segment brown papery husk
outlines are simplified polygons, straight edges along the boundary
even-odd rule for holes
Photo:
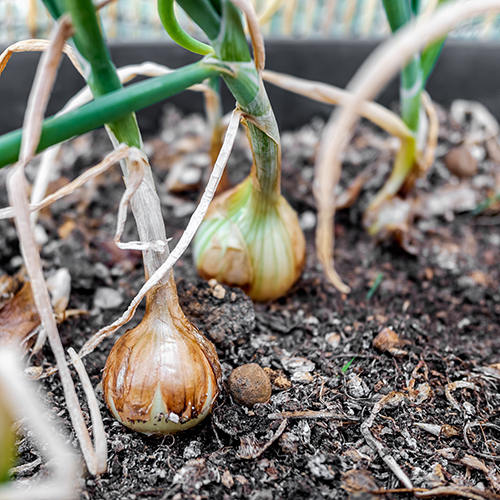
[[[175,432],[189,428],[203,419],[209,412],[220,390],[221,367],[214,347],[184,315],[179,306],[175,289],[171,289],[171,283],[154,290],[148,297],[146,313],[141,323],[133,329],[127,331],[115,344],[108,357],[103,377],[104,397],[112,413],[126,426],[149,434],[161,434]],[[158,416],[153,408],[157,390],[159,390],[165,410]],[[173,413],[178,417],[178,424],[173,420],[170,426],[162,423],[162,418],[166,423]],[[143,423],[151,423],[151,428],[145,429]]]

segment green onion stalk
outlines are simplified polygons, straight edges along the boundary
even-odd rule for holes
[[[426,83],[441,52],[445,40],[444,38],[426,46],[421,55],[416,53],[413,58],[402,70],[400,80],[400,92],[401,116],[411,133],[407,138],[402,139],[400,148],[396,155],[392,171],[385,184],[368,207],[365,216],[365,222],[371,234],[376,234],[383,228],[383,223],[377,219],[383,205],[389,202],[402,190],[406,192],[410,191],[416,179],[426,171],[422,163],[427,140],[428,122],[422,98]],[[382,0],[390,27],[393,33],[409,23],[414,21],[421,12],[420,2],[416,0]],[[437,4],[442,3],[447,0],[439,0]]]
[[[170,97],[197,83],[201,83],[206,79],[220,74],[221,67],[201,61],[187,66],[165,75],[156,77],[140,82],[101,96],[73,111],[45,119],[43,123],[41,138],[37,150],[38,154],[51,146],[88,132],[108,123],[118,120],[135,111],[139,110]],[[22,131],[18,129],[0,136],[0,168],[16,162],[19,155]]]
[[[179,29],[172,37],[178,44],[207,56],[197,63],[179,69],[169,74],[121,88],[103,40],[98,21],[93,19],[89,1],[77,2],[73,0],[44,0],[49,12],[56,18],[68,11],[72,12],[77,31],[74,42],[92,70],[88,82],[95,94],[94,101],[66,114],[46,119],[43,126],[38,152],[58,143],[89,131],[106,122],[118,141],[137,146],[142,144],[133,112],[177,93],[196,83],[222,75],[236,99],[241,110],[254,155],[254,163],[249,178],[222,199],[214,200],[213,207],[195,243],[196,262],[201,273],[208,277],[215,277],[222,282],[241,286],[256,300],[268,300],[285,294],[299,276],[305,260],[305,241],[295,213],[280,194],[280,143],[276,122],[259,74],[252,61],[241,23],[241,14],[231,3],[205,0],[179,0],[180,5],[204,31],[212,44],[193,47],[192,38]],[[22,131],[18,130],[0,137],[0,167],[17,161]],[[159,13],[170,34],[170,24],[176,24],[171,1],[159,3]],[[149,183],[148,195],[142,198],[157,200],[148,166],[146,180],[132,199],[132,211],[137,218],[137,204],[133,202]],[[162,240],[164,232],[157,217],[158,233],[142,235],[148,224],[138,223],[140,238],[146,241]],[[223,226],[220,221],[230,214],[230,223],[213,231],[214,225]],[[147,276],[163,259],[159,255],[149,270],[146,263]],[[159,204],[155,200],[152,212],[159,214]],[[232,270],[235,266],[241,268],[240,276],[235,276]],[[91,36],[85,36],[86,24],[90,24]],[[150,255],[154,256],[157,252],[145,252],[145,260]],[[233,236],[230,240],[223,236],[224,232]],[[240,267],[231,256],[244,263]],[[212,237],[206,237],[211,227]]]
[[[305,240],[295,212],[281,194],[280,182],[281,168],[281,147],[277,123],[259,73],[253,61],[245,38],[240,10],[228,0],[178,0],[179,4],[206,34],[217,59],[232,71],[221,75],[237,101],[252,151],[253,163],[250,175],[240,184],[214,199],[194,240],[194,258],[199,274],[207,279],[214,278],[223,283],[241,288],[253,299],[259,301],[273,300],[287,293],[300,276],[305,260]],[[173,14],[173,0],[158,0],[158,8],[165,29],[176,42],[190,50],[197,51],[186,33],[179,34],[177,22]],[[206,54],[211,54],[206,47]]]
[[[120,337],[109,354],[104,371],[103,380],[104,397],[112,414],[127,427],[148,434],[167,434],[187,429],[198,423],[208,415],[220,389],[221,369],[214,346],[186,318],[180,307],[173,273],[171,269],[157,286],[147,293],[146,313],[140,324]],[[122,86],[108,52],[92,0],[46,0],[49,12],[57,18],[65,12],[70,14],[75,30],[73,41],[88,70],[87,82],[96,99],[122,91]],[[146,279],[153,275],[165,261],[169,254],[164,223],[151,169],[143,153],[121,163],[125,184],[131,183],[134,169],[144,172],[144,177],[131,199],[131,205],[142,245]],[[106,123],[111,140],[115,146],[121,143],[142,150],[142,140],[134,113],[129,112]],[[205,77],[215,76],[214,71],[207,71]],[[185,79],[183,88],[189,87]]]

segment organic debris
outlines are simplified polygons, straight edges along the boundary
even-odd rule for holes
[[[385,243],[377,247],[360,226],[362,209],[384,178],[367,183],[356,204],[338,214],[335,229],[337,237],[336,260],[339,271],[352,286],[352,293],[344,298],[327,282],[314,256],[313,231],[307,231],[308,258],[304,274],[290,294],[270,304],[253,304],[240,290],[198,279],[188,252],[176,265],[180,301],[189,319],[217,345],[225,386],[233,369],[252,362],[261,366],[273,384],[269,401],[249,408],[233,402],[225,390],[209,418],[195,429],[162,440],[135,434],[120,425],[103,409],[104,424],[109,441],[109,472],[80,482],[81,497],[96,500],[135,499],[252,498],[344,499],[349,496],[406,498],[460,495],[465,498],[498,499],[498,477],[500,473],[500,306],[497,232],[478,224],[470,213],[419,217],[412,226],[416,253],[411,257],[396,246]],[[69,308],[88,309],[89,316],[75,316],[59,326],[65,347],[79,348],[93,333],[119,315],[123,306],[93,307],[97,289],[114,288],[127,303],[144,282],[136,254],[117,259],[101,244],[113,234],[115,223],[111,216],[121,199],[115,188],[120,176],[113,170],[106,174],[107,181],[93,185],[93,201],[65,239],[59,239],[58,229],[77,206],[72,203],[51,206],[53,217],[40,219],[50,239],[42,251],[47,277],[62,267],[68,267],[72,278]],[[294,133],[286,132],[283,165],[284,192],[301,214],[313,211],[310,167],[321,128],[320,121]],[[375,157],[390,157],[390,151],[377,149],[387,138],[363,124],[356,135],[365,142],[365,149],[350,147],[345,159],[351,166],[343,172],[342,185],[347,185]],[[49,414],[72,429],[57,377],[44,378]],[[17,269],[12,249],[17,241],[10,222],[0,220],[0,267],[13,275]],[[105,360],[118,335],[104,341],[84,362],[102,404],[99,385]],[[453,181],[440,159],[417,187],[417,197],[427,196]],[[33,477],[44,469],[33,465],[41,456],[29,437],[21,441],[19,466],[27,466],[23,477]],[[179,205],[173,204],[159,181],[165,219],[172,225],[174,241],[180,237],[189,216],[174,217]],[[462,138],[443,113],[439,159]],[[251,167],[244,146],[238,143],[229,166],[236,177]],[[474,179],[494,179],[494,168],[487,162],[479,161],[478,176],[465,181],[481,200],[484,192]],[[93,157],[85,160],[93,165],[106,150],[101,134],[93,133]],[[41,370],[54,361],[46,347],[33,362]],[[180,115],[170,113],[169,127],[176,131],[188,129]],[[384,276],[368,302],[365,295],[380,273]],[[198,194],[186,192],[177,201],[195,203]],[[383,332],[393,343],[373,345],[374,339]],[[83,168],[85,158],[75,152],[77,168]],[[163,182],[167,171],[154,169],[154,174]],[[379,347],[406,351],[398,356]],[[70,155],[72,145],[64,145],[63,154]],[[128,227],[128,239],[135,239],[134,229]]]
[[[0,346],[4,346],[11,344],[16,347],[21,347],[26,351],[29,346],[28,338],[32,332],[40,326],[40,319],[34,302],[30,282],[25,282],[21,289],[0,309]]]
[[[385,328],[373,339],[373,347],[381,351],[387,351],[395,356],[403,356],[407,355],[407,351],[396,348],[403,344],[396,332],[390,328]]]

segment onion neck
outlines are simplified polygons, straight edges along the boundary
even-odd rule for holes
[[[270,203],[277,203],[281,194],[281,149],[279,132],[277,123],[267,95],[261,81],[260,89],[254,100],[246,106],[240,105],[244,113],[243,121],[252,150],[253,162],[250,176],[255,191],[263,196]]]
[[[166,232],[162,215],[160,201],[155,188],[151,169],[147,168],[143,181],[132,198],[131,207],[137,226],[139,238],[141,242],[167,241]],[[173,271],[171,268],[162,279],[159,285],[148,292],[146,299],[146,316],[153,313],[162,315],[163,320],[169,322],[176,320],[184,322],[185,317],[180,307]],[[146,281],[158,270],[168,257],[169,253],[168,245],[166,243],[162,250],[143,250],[143,257]]]
[[[149,291],[146,297],[146,313],[143,321],[147,321],[154,317],[158,319],[176,329],[181,333],[191,331],[192,328],[184,314],[180,306],[178,298],[177,290],[172,270],[170,270],[167,277],[167,281],[161,285]]]

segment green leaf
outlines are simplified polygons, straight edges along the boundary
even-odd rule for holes
[[[65,11],[64,6],[62,0],[42,0],[50,15],[55,19],[57,19],[63,15]]]
[[[158,0],[157,5],[160,19],[166,31],[175,43],[193,52],[202,55],[214,54],[214,51],[212,47],[195,39],[185,32],[178,22],[175,16],[174,5],[174,0]]]
[[[423,88],[425,88],[427,81],[431,74],[442,51],[442,49],[446,40],[446,36],[437,41],[425,47],[421,55],[421,63],[423,79]]]
[[[368,302],[372,298],[379,286],[383,280],[383,273],[379,272],[376,277],[370,289],[366,295],[366,299]]]
[[[395,32],[410,21],[411,21],[412,17],[412,8],[410,0],[383,0],[383,4],[390,27],[392,32]]]
[[[423,88],[425,88],[427,81],[431,74],[440,55],[445,42],[447,36],[445,36],[438,40],[427,45],[422,52],[421,57],[421,65],[423,73]],[[438,6],[443,4],[450,0],[438,0]]]
[[[348,370],[356,358],[356,356],[354,356],[350,361],[343,366],[342,370],[341,370],[344,375]]]
[[[202,83],[205,79],[221,74],[220,67],[199,62],[179,69],[169,74],[154,78],[130,85],[125,88],[97,98],[93,101],[71,112],[62,115],[49,118],[44,121],[41,138],[37,151],[39,152],[53,145],[85,133],[105,124],[118,120],[135,111],[144,108],[174,95],[197,83]],[[13,163],[18,159],[22,131],[20,129],[4,135],[0,137],[0,167]]]
[[[218,57],[224,61],[229,61],[248,62],[252,61],[243,27],[241,13],[230,1],[226,0],[223,6],[224,21],[223,28],[218,38],[214,43]]]
[[[210,40],[216,39],[219,33],[221,25],[221,16],[209,0],[177,0],[177,2],[194,22],[202,29]]]
[[[420,117],[420,94],[423,82],[422,71],[419,56],[417,53],[402,70],[401,75],[400,93],[401,97],[402,117],[404,121],[412,131],[416,132],[418,130]],[[414,5],[413,0],[383,0],[384,7],[392,32],[395,32],[413,19],[412,6],[418,7],[418,2]]]

